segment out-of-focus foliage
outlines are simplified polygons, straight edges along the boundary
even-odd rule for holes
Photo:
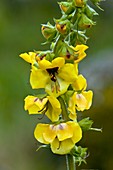
[[[66,170],[65,159],[63,156],[54,155],[47,149],[42,149],[36,152],[37,147],[38,147],[33,135],[33,131],[37,122],[39,122],[38,118],[34,117],[29,117],[23,109],[23,100],[26,95],[32,93],[29,83],[29,66],[18,57],[20,53],[34,50],[47,49],[49,46],[41,46],[41,44],[44,40],[40,30],[40,25],[47,22],[49,20],[52,24],[52,18],[60,18],[60,12],[57,4],[57,0],[43,0],[39,1],[33,0],[1,0],[0,3],[0,170],[42,170],[48,169],[51,170]],[[87,57],[82,62],[80,66],[81,71],[88,80],[89,88],[94,90],[94,102],[92,107],[89,112],[84,113],[84,117],[89,116],[94,120],[94,127],[103,128],[103,133],[95,132],[88,132],[84,134],[84,138],[80,141],[84,148],[88,146],[90,155],[87,159],[87,165],[82,165],[82,167],[77,169],[88,169],[109,170],[113,170],[113,137],[112,133],[113,125],[112,121],[113,119],[113,102],[112,98],[113,94],[113,33],[113,2],[106,1],[101,4],[105,11],[98,11],[100,15],[94,18],[97,20],[97,25],[88,32],[90,38],[88,41],[89,48]]]

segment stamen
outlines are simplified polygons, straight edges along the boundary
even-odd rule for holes
[[[59,147],[58,145],[57,150],[59,150],[61,145],[61,141],[59,141]]]
[[[49,74],[52,81],[55,82],[56,82],[56,78],[55,75],[58,71],[58,67],[54,67],[56,68],[46,69]]]

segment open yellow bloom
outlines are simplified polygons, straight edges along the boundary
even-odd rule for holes
[[[75,91],[73,95],[70,97],[68,105],[68,109],[70,113],[69,115],[70,119],[75,120],[76,118],[76,108],[78,111],[82,111],[87,110],[91,107],[92,102],[93,92],[91,90],[87,91],[85,91],[87,86],[87,83],[85,78],[81,75],[79,75],[75,82],[72,85]]]
[[[61,112],[61,108],[60,103],[54,96],[47,96],[46,98],[40,99],[35,96],[27,96],[25,99],[25,104],[24,106],[25,110],[28,110],[29,114],[44,114],[52,121],[57,121],[59,120],[59,116]]]
[[[73,83],[76,80],[78,72],[74,64],[68,63],[65,64],[65,59],[60,57],[54,58],[51,62],[45,59],[42,60],[38,62],[39,68],[35,68],[33,67],[31,71],[30,80],[31,85],[33,89],[44,88],[45,88],[45,90],[49,95],[53,95],[57,97],[62,94],[65,93],[69,85]]]
[[[64,155],[62,154],[68,154],[74,146],[82,137],[82,131],[78,123],[69,121],[65,123],[56,124],[58,125],[48,124],[39,124],[37,125],[35,130],[34,133],[35,138],[41,143],[48,144],[50,144],[52,152],[56,154]]]
[[[68,52],[64,52],[66,53],[65,56],[63,56],[64,57],[66,61],[74,61],[74,63],[79,63],[82,59],[86,57],[86,55],[85,50],[89,47],[87,46],[82,44],[80,45],[75,46],[77,47],[70,46],[70,47],[69,50],[68,50],[66,51]],[[69,51],[70,50],[74,50],[74,51],[72,54],[71,51]],[[62,58],[62,54],[61,52],[60,56],[61,55]]]

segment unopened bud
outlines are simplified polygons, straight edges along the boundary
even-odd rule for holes
[[[66,20],[62,21],[56,21],[56,27],[58,31],[62,34],[67,34],[69,32],[70,28],[70,24],[69,20]]]
[[[87,0],[74,0],[75,6],[80,7],[84,7],[85,3],[86,5]]]
[[[82,29],[86,29],[92,27],[92,25],[95,25],[95,22],[94,22],[90,19],[84,14],[82,14],[78,23],[78,27]]]
[[[48,25],[42,25],[42,26],[41,30],[43,35],[48,41],[52,41],[53,39],[56,35],[56,30],[52,25],[46,24]]]
[[[70,14],[75,10],[74,5],[73,7],[72,2],[60,2],[59,4],[62,11],[67,14],[69,15]]]

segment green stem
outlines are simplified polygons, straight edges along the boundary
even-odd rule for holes
[[[66,157],[67,170],[76,170],[75,159],[75,157],[69,154],[67,154]]]
[[[76,170],[75,164],[75,160],[74,156],[73,156],[69,154],[66,155],[66,160],[67,170]],[[66,105],[62,97],[59,96],[58,99],[60,101],[62,110],[62,116],[65,121],[69,121],[70,120],[68,116],[68,113]]]
[[[60,101],[62,112],[62,116],[65,121],[69,121],[68,113],[65,102],[64,102],[63,98],[59,96],[58,99]]]

